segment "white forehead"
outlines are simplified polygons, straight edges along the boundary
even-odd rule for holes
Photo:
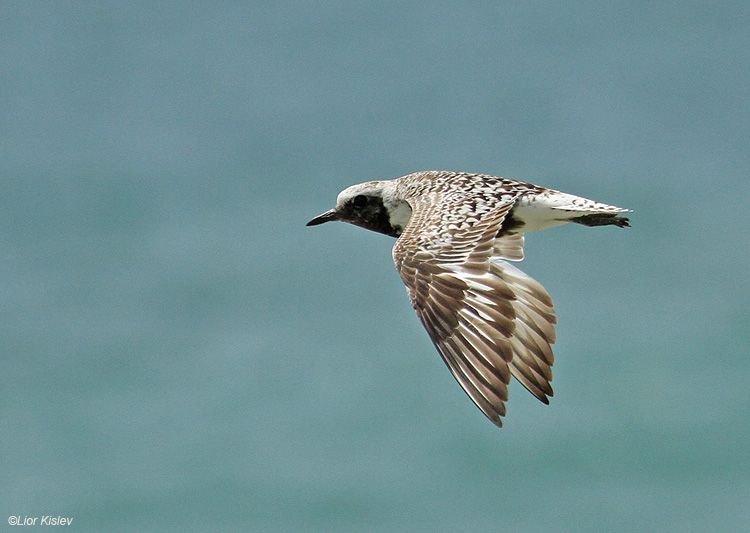
[[[383,197],[384,189],[387,189],[386,184],[390,182],[378,181],[371,181],[351,186],[344,190],[338,195],[336,205],[341,206],[349,200],[358,195],[375,196]]]

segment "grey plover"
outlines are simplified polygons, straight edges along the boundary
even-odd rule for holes
[[[448,368],[470,398],[495,425],[502,426],[511,374],[537,398],[547,405],[553,393],[551,386],[556,317],[552,300],[542,285],[508,262],[524,259],[524,233],[572,222],[588,226],[629,226],[628,219],[617,214],[630,211],[539,186],[489,175],[442,171],[424,171],[388,181],[373,181],[351,186],[340,193],[334,208],[312,219],[307,226],[338,220],[398,238],[393,249],[393,258],[407,289],[411,303]]]

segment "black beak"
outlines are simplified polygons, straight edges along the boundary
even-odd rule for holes
[[[331,221],[338,220],[338,211],[334,208],[314,218],[307,223],[306,226],[312,226],[322,224]]]

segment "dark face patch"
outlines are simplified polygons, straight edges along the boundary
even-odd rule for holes
[[[388,212],[384,205],[381,197],[365,195],[357,195],[345,203],[339,210],[338,215],[340,220],[377,232],[394,237],[398,237],[401,232],[401,228],[394,228],[391,224]]]

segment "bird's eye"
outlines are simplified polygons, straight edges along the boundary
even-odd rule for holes
[[[361,208],[367,205],[368,200],[366,196],[362,195],[358,195],[353,198],[353,205],[358,208]]]

